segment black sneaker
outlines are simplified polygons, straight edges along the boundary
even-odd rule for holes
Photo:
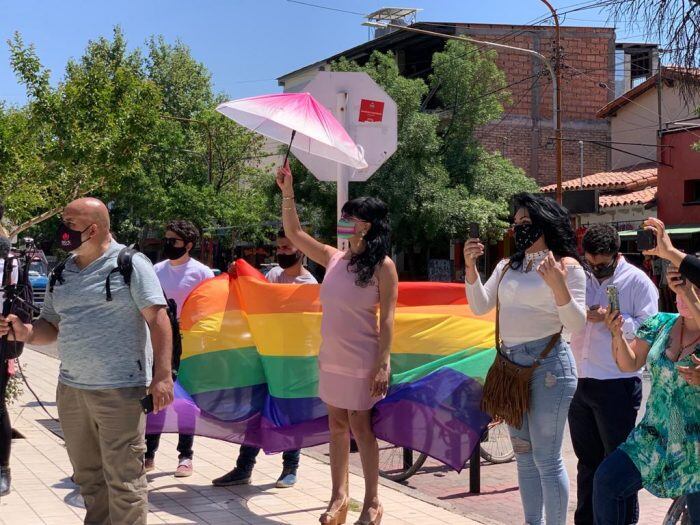
[[[294,486],[297,482],[297,471],[290,469],[284,469],[282,473],[278,479],[276,483],[276,488],[289,488]]]
[[[221,477],[212,480],[212,485],[222,487],[224,486],[246,485],[251,483],[251,472],[243,470],[237,467]]]
[[[4,496],[10,493],[11,487],[11,472],[9,467],[0,467],[0,496]]]

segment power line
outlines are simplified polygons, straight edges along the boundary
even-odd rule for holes
[[[511,126],[505,129],[506,130],[496,128],[515,111],[526,95],[533,91],[535,86],[543,74],[542,70],[536,75],[534,80],[529,89],[524,92],[516,102],[512,104],[510,108],[496,121],[485,125],[487,127],[493,128],[482,135],[478,136],[479,142],[497,133],[503,133],[507,135],[510,131],[514,130],[518,126]],[[544,95],[544,89],[540,95],[540,104]]]
[[[299,0],[287,0],[287,2],[292,3],[313,7],[326,10],[356,15],[365,16],[365,13],[356,12],[352,11],[335,8],[330,7],[301,1]]]
[[[253,83],[257,83],[273,81],[278,80],[275,78],[270,78],[266,79],[243,80],[231,82],[231,84],[240,84]]]

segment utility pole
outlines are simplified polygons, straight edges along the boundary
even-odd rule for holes
[[[560,42],[559,33],[559,21],[556,12],[547,1],[543,0],[552,11],[555,21],[555,43],[556,49],[553,61],[540,53],[530,49],[511,46],[499,43],[480,40],[464,36],[452,35],[431,31],[409,26],[404,26],[388,23],[366,22],[362,25],[378,28],[389,28],[417,33],[441,38],[468,42],[491,47],[498,49],[502,49],[530,55],[539,59],[547,68],[551,77],[553,92],[553,126],[555,130],[557,178],[556,182],[557,186],[556,193],[557,202],[562,203],[562,155],[561,122],[560,104],[561,98],[560,89],[559,46]]]
[[[580,189],[583,189],[584,167],[584,142],[581,140],[578,141],[579,146],[580,164]]]
[[[556,195],[557,203],[562,204],[563,195],[562,192],[562,179],[563,147],[561,124],[561,55],[560,26],[557,13],[548,0],[540,0],[550,9],[555,25],[555,31],[554,52],[553,59],[555,80],[553,86],[555,91],[554,96],[556,103],[553,108],[555,115],[555,137],[556,159],[556,183],[557,184]]]

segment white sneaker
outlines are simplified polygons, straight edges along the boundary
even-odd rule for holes
[[[178,465],[173,477],[178,477],[178,478],[191,476],[193,473],[193,464],[191,459],[180,459]]]

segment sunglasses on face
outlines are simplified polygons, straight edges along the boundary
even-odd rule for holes
[[[368,222],[361,219],[348,215],[343,214],[342,216],[341,214],[341,220],[349,221],[359,223],[363,223]]]
[[[167,237],[163,238],[163,244],[167,245],[174,246],[179,242],[184,242],[183,240],[175,238],[170,238]]]

